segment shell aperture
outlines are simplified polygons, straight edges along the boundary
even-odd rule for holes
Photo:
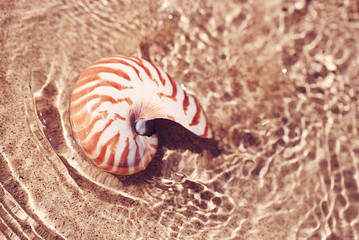
[[[160,118],[173,120],[198,136],[205,138],[212,138],[212,133],[205,115],[198,102],[193,96],[186,93],[168,74],[148,61],[139,58],[120,55],[122,56],[106,57],[95,62],[82,73],[76,83],[72,94],[70,108],[70,119],[74,138],[86,156],[94,161],[100,167],[112,173],[122,175],[130,175],[145,169],[157,151],[158,139],[152,128],[149,120]]]

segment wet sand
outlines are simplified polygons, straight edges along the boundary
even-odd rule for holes
[[[49,3],[36,1],[0,1],[0,211],[0,239],[359,239],[359,125],[359,78],[359,5],[354,1],[195,1],[125,1],[121,2],[101,1],[53,1]],[[73,140],[69,118],[69,101],[74,84],[83,70],[100,57],[123,54],[142,57],[161,67],[196,96],[205,111],[215,136],[213,141],[207,142],[196,138],[176,125],[165,122],[160,130],[161,147],[146,170],[132,176],[116,176],[103,171],[86,158]]]

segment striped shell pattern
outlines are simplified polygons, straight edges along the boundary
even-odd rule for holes
[[[124,56],[115,56],[101,59],[95,62],[83,72],[76,83],[72,94],[70,110],[70,117],[74,138],[87,157],[91,159],[100,167],[109,172],[122,175],[130,175],[145,169],[157,151],[158,141],[156,134],[147,134],[140,129],[145,128],[146,121],[158,118],[173,120],[197,135],[204,138],[211,138],[212,134],[203,111],[194,97],[186,93],[182,87],[177,83],[165,72],[148,61],[134,57]]]

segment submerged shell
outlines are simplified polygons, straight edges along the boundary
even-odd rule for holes
[[[211,138],[212,134],[203,111],[194,97],[188,94],[165,72],[148,61],[134,57],[124,56],[106,57],[95,62],[80,75],[72,94],[70,112],[70,118],[74,137],[86,156],[91,159],[99,166],[105,170],[116,174],[127,175],[135,173],[145,169],[157,151],[158,139],[155,133],[150,137],[137,134],[134,128],[135,121],[140,118],[148,120],[161,118],[173,120],[197,135],[204,138]]]

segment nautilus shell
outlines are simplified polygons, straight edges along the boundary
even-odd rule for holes
[[[186,93],[183,88],[161,69],[149,62],[139,58],[127,56],[115,56],[101,59],[95,62],[83,72],[76,83],[72,94],[70,108],[70,118],[74,137],[80,147],[88,158],[93,160],[100,167],[114,174],[127,175],[135,173],[145,169],[157,151],[158,139],[151,126],[151,120],[159,118],[173,120],[200,137],[211,138],[212,134],[205,115],[199,104],[194,97]]]

